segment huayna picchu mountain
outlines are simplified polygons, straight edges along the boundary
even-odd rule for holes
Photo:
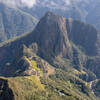
[[[45,57],[46,60],[46,56],[51,58],[57,56],[57,55],[61,55],[66,57],[69,55],[71,55],[71,45],[69,41],[67,32],[66,27],[66,19],[57,15],[54,14],[50,12],[48,12],[40,21],[32,33],[26,34],[26,35],[14,40],[15,41],[13,41],[6,43],[4,42],[4,45],[2,45],[3,43],[1,45],[0,52],[2,52],[0,56],[0,63],[1,61],[5,63],[5,60],[4,59],[8,60],[8,62],[14,59],[15,58],[18,51],[18,50],[22,44],[26,45],[28,47],[32,45],[32,43],[37,43],[38,47],[38,53],[41,57]],[[5,48],[5,52],[4,50]],[[9,54],[8,52],[9,50]]]
[[[99,72],[99,62],[100,58],[98,57],[99,55],[99,32],[92,26],[77,20],[67,19],[63,17],[57,15],[51,12],[47,12],[40,20],[35,29],[31,33],[25,34],[16,38],[12,40],[7,41],[0,44],[0,75],[2,76],[0,79],[0,97],[4,98],[5,97],[1,94],[8,93],[9,89],[12,91],[12,95],[8,94],[10,98],[13,94],[12,100],[99,100],[99,95],[97,94],[98,90],[93,91],[93,86],[94,80],[98,80],[98,82],[100,77]],[[5,91],[5,85],[2,84],[6,82],[8,90],[7,88]],[[98,63],[98,65],[95,64]],[[3,77],[5,76],[6,78]]]
[[[66,28],[66,19],[50,12],[49,12],[47,13],[46,13],[44,17],[41,19],[36,28],[34,31],[33,35],[34,41],[38,44],[39,48],[40,52],[39,50],[40,55],[43,55],[43,57],[50,57],[51,59],[52,55],[54,57],[58,55],[62,56],[63,57],[71,56],[71,45],[68,38],[68,34]]]

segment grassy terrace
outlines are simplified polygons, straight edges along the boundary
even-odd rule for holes
[[[36,61],[26,57],[27,56],[24,56],[25,58],[35,70],[40,71],[41,71],[39,67],[38,69],[37,62]]]

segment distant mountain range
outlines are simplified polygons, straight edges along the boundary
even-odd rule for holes
[[[48,11],[51,11],[55,13],[65,17],[67,18],[71,18],[83,21],[89,24],[91,24],[95,26],[98,30],[100,29],[99,14],[99,7],[100,1],[88,0],[83,0],[85,1],[79,0],[75,1],[75,0],[57,0],[49,0],[51,1],[45,0],[38,0],[34,2],[32,0],[31,6],[29,8],[30,0],[28,5],[26,2],[22,2],[21,0],[16,1],[16,0],[9,2],[9,0],[7,0],[7,2],[4,0],[5,1],[0,1],[0,19],[1,19],[0,23],[1,23],[0,27],[1,29],[0,34],[1,34],[0,38],[0,42],[2,42],[9,39],[22,34],[25,32],[27,32],[32,31],[35,26],[40,18]],[[33,4],[35,5],[32,6],[32,4]],[[13,16],[12,14],[13,12]]]
[[[9,7],[6,5],[2,3],[0,3],[0,42],[2,42],[6,40],[10,39],[16,36],[23,34],[24,32],[28,32],[32,31],[36,24],[37,24],[38,20],[29,14],[25,12],[24,12],[17,8],[13,8]]]
[[[11,100],[31,100],[35,98],[35,100],[37,100],[41,98],[41,100],[46,100],[44,99],[51,100],[75,100],[79,99],[80,100],[84,100],[83,97],[87,100],[99,100],[99,90],[93,87],[99,86],[100,73],[99,69],[100,65],[100,59],[99,55],[100,51],[100,43],[99,32],[92,26],[88,24],[81,22],[77,20],[73,20],[69,18],[67,19],[63,17],[57,15],[51,12],[47,12],[44,17],[42,17],[34,30],[34,31],[8,41],[4,42],[0,45],[0,72],[1,76],[9,77],[7,78],[0,77],[0,83],[3,88],[0,88],[2,92],[0,93],[2,100],[3,100],[8,97],[13,99],[8,99]],[[19,89],[17,88],[21,88],[21,90]],[[11,93],[8,92],[11,91]],[[4,94],[7,93],[7,95]]]
[[[41,18],[41,16],[43,16],[47,11],[51,11],[67,18],[71,18],[70,17],[74,19],[76,19],[87,22],[88,24],[92,24],[93,25],[99,30],[100,30],[100,26],[99,22],[100,23],[99,19],[100,15],[99,12],[100,14],[100,9],[99,4],[100,6],[100,1],[98,0],[96,0],[94,3],[94,0],[49,0],[51,1],[45,0],[37,0],[33,7],[29,8],[27,7],[21,8],[25,11],[29,13],[37,18]]]

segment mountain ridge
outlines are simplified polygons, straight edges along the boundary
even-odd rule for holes
[[[33,95],[35,93],[37,99],[40,96],[43,98],[44,96],[46,100],[48,98],[51,100],[55,98],[58,100],[58,99],[63,100],[69,99],[70,100],[86,98],[86,100],[95,100],[97,99],[94,94],[92,94],[91,90],[89,87],[89,82],[93,81],[95,79],[100,77],[98,73],[100,72],[96,73],[92,70],[99,59],[98,57],[98,60],[95,59],[97,55],[94,53],[93,55],[87,54],[88,49],[87,49],[86,45],[87,43],[88,42],[88,46],[91,47],[90,40],[89,39],[95,35],[96,38],[98,33],[95,28],[94,28],[90,25],[88,25],[79,21],[75,21],[70,19],[65,19],[65,18],[58,15],[54,14],[51,12],[47,12],[41,19],[34,30],[30,33],[21,36],[16,39],[9,41],[5,42],[7,43],[0,44],[0,72],[1,76],[6,76],[11,87],[14,92],[14,94],[17,90],[19,96],[15,95],[13,95],[17,98],[16,100],[20,97],[20,98],[24,98],[20,100],[25,100],[25,92],[27,89],[29,94],[28,93],[27,97],[29,100],[36,98]],[[23,95],[23,89],[19,91],[17,89],[16,91],[16,85],[13,81],[13,83],[15,87],[12,86],[12,79],[16,81],[21,87],[20,81],[22,81],[23,86],[24,90],[25,90]],[[92,45],[94,48],[97,41],[94,39],[93,41],[94,45]],[[96,65],[96,71],[100,70],[99,69],[99,63],[97,67]],[[39,93],[41,94],[37,97],[38,94],[33,91],[35,90],[34,89]],[[78,35],[78,33],[80,37],[76,37],[73,35]],[[84,38],[87,38],[87,42],[83,41],[86,39]],[[33,94],[31,94],[30,93],[30,88]],[[41,89],[43,92],[43,94],[40,93]],[[94,60],[94,64],[90,62]],[[77,42],[76,40],[80,41],[81,43]],[[94,51],[98,53],[99,50]],[[79,45],[83,47],[80,48]],[[28,84],[30,84],[28,89]],[[48,95],[49,92],[51,96]],[[54,96],[54,98],[52,98],[50,97]],[[32,98],[30,99],[29,98],[29,96]],[[94,30],[93,32],[91,31]],[[50,73],[49,75],[47,74]],[[31,86],[33,87],[32,89]]]
[[[0,26],[1,31],[0,33],[1,35],[0,42],[4,42],[2,41],[7,40],[19,35],[23,34],[25,32],[30,32],[35,26],[37,22],[37,19],[29,14],[25,12],[20,10],[21,9],[15,8],[11,8],[1,3],[0,4],[0,12],[1,24],[1,28]]]

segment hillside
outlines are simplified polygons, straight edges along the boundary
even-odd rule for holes
[[[32,16],[29,14],[20,10],[21,9],[16,8],[12,8],[2,3],[0,3],[0,42],[2,42],[6,40],[10,39],[16,36],[23,34],[24,32],[28,32],[32,31],[37,23],[37,19]]]
[[[16,38],[12,40],[7,41],[0,44],[0,73],[2,77],[0,78],[1,82],[0,84],[2,84],[0,90],[1,90],[0,94],[3,99],[6,98],[4,93],[8,93],[9,97],[13,100],[32,100],[32,99],[36,100],[40,99],[41,100],[91,100],[97,100],[96,96],[91,89],[91,85],[90,82],[99,78],[100,78],[99,71],[99,62],[100,58],[98,57],[99,53],[99,38],[98,36],[99,32],[92,26],[77,20],[67,19],[51,12],[47,12],[40,20],[35,29],[31,32]],[[10,90],[11,94],[10,96],[9,92]],[[94,65],[98,62],[96,66]],[[3,78],[4,76],[8,78]],[[96,70],[93,69],[96,68]]]

